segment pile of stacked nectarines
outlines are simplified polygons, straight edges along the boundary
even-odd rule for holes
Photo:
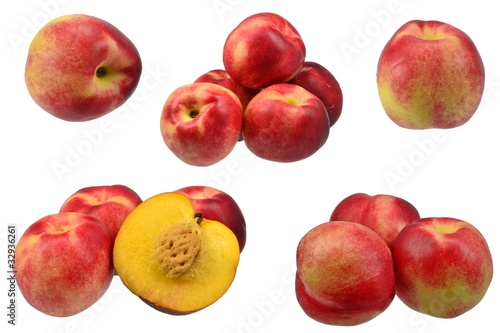
[[[64,317],[80,313],[98,301],[108,288],[114,275],[118,275],[126,287],[154,308],[168,313],[183,314],[197,311],[213,303],[227,291],[235,276],[240,254],[244,247],[246,239],[246,223],[237,202],[228,194],[214,188],[202,186],[189,186],[172,192],[162,193],[143,201],[134,191],[123,185],[84,187],[70,196],[63,204],[58,213],[45,216],[34,223],[23,233],[16,248],[16,279],[19,287],[28,303],[38,310],[51,316]]]
[[[330,128],[339,118],[342,108],[342,91],[337,81],[330,71],[316,62],[305,61],[306,49],[300,34],[285,18],[273,13],[260,13],[247,17],[228,35],[223,48],[224,69],[212,70],[202,75],[193,82],[178,88],[171,93],[163,107],[160,124],[162,136],[167,147],[179,158],[190,165],[205,166],[217,163],[228,155],[239,141],[243,140],[251,152],[264,159],[280,162],[292,162],[304,159],[312,155],[324,145],[329,135]]]
[[[491,283],[493,271],[492,257],[486,241],[480,232],[470,223],[452,218],[421,218],[417,209],[407,201],[395,196],[381,194],[373,196],[362,193],[357,193],[343,199],[334,209],[328,222],[317,225],[303,236],[297,247],[296,293],[299,304],[308,316],[324,324],[347,326],[358,325],[373,319],[387,309],[397,295],[402,302],[418,312],[441,318],[453,318],[467,312],[481,301]]]

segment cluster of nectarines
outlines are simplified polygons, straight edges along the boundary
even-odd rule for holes
[[[105,293],[111,282],[114,274],[113,261],[113,243],[118,231],[126,216],[142,201],[135,191],[123,185],[97,186],[84,188],[71,195],[62,205],[59,212],[45,216],[35,222],[23,233],[16,248],[16,281],[27,302],[40,311],[49,315],[62,317],[76,314],[90,307]]]
[[[106,292],[114,276],[118,275],[126,287],[154,308],[172,314],[187,314],[204,308],[216,301],[227,291],[235,276],[240,254],[244,247],[246,239],[246,224],[239,206],[230,195],[214,188],[202,186],[191,186],[156,195],[144,201],[131,189],[122,185],[86,187],[77,191],[64,202],[58,213],[45,216],[34,223],[23,233],[16,248],[16,279],[20,289],[28,303],[38,310],[51,316],[62,317],[74,315],[90,307]]]
[[[359,325],[371,320],[387,309],[397,295],[402,302],[418,312],[441,318],[453,318],[467,312],[480,302],[491,283],[493,271],[492,257],[486,241],[480,232],[470,223],[453,218],[421,218],[417,209],[407,201],[395,196],[382,194],[372,196],[362,193],[357,193],[343,199],[334,209],[328,222],[317,225],[302,237],[297,248],[296,294],[299,304],[308,316],[325,324],[345,326]]]
[[[193,82],[180,87],[172,92],[163,106],[160,124],[162,136],[167,147],[179,158],[190,165],[207,166],[219,162],[228,155],[239,141],[243,140],[251,152],[264,159],[280,162],[291,162],[304,159],[312,155],[324,145],[329,135],[330,128],[339,118],[342,108],[342,91],[337,81],[330,71],[316,62],[305,61],[306,49],[300,34],[285,18],[273,13],[259,13],[246,18],[228,35],[223,48],[224,69],[216,69],[203,74]]]

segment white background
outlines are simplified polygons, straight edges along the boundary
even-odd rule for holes
[[[79,188],[96,185],[123,184],[132,188],[144,199],[158,193],[190,185],[211,185],[229,193],[239,203],[247,222],[247,241],[233,286],[216,304],[194,314],[177,317],[155,311],[129,292],[116,276],[106,295],[95,305],[81,314],[67,318],[52,318],[31,308],[17,291],[17,326],[7,325],[7,278],[0,279],[1,330],[11,332],[100,332],[151,329],[160,331],[207,332],[275,332],[279,331],[420,333],[458,331],[498,332],[498,301],[500,294],[496,275],[482,303],[467,313],[452,320],[437,319],[419,314],[404,306],[397,298],[385,312],[368,323],[352,328],[332,327],[315,322],[304,314],[296,301],[293,286],[296,246],[301,237],[315,225],[327,221],[334,207],[341,199],[355,192],[394,194],[413,203],[423,217],[447,216],[463,219],[475,225],[487,237],[496,266],[500,257],[498,209],[500,180],[498,175],[500,79],[499,16],[493,1],[375,0],[332,2],[310,0],[306,1],[195,0],[189,1],[103,1],[31,0],[7,2],[1,13],[2,107],[0,123],[1,163],[1,276],[7,276],[7,225],[16,225],[18,240],[29,225],[43,216],[57,212],[65,199]],[[303,37],[307,50],[307,59],[321,63],[335,75],[344,93],[343,112],[322,149],[309,159],[291,164],[272,163],[253,156],[242,143],[222,162],[207,168],[191,167],[176,159],[163,143],[159,130],[160,111],[170,92],[209,70],[222,67],[222,49],[226,36],[244,18],[260,11],[272,11],[287,18]],[[30,41],[38,29],[50,19],[70,13],[85,13],[105,19],[116,26],[132,40],[140,52],[144,68],[139,88],[125,106],[97,120],[83,123],[68,123],[51,116],[39,108],[29,96],[24,83],[24,66]],[[474,41],[482,56],[486,69],[487,85],[481,105],[471,121],[458,129],[414,131],[402,129],[390,121],[381,107],[375,83],[376,65],[382,48],[398,27],[412,19],[441,20],[464,30]],[[68,172],[58,174],[53,168],[65,164]],[[391,183],[387,179],[388,175],[399,180]]]

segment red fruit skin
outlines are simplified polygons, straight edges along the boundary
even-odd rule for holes
[[[329,120],[325,107],[319,98],[300,86],[288,83],[280,83],[268,87],[259,92],[250,102],[245,111],[243,121],[243,140],[251,152],[262,158],[277,162],[295,162],[309,157],[319,150],[327,141],[329,134]]]
[[[392,258],[389,248],[380,236],[367,227],[357,223],[341,221],[331,221],[318,225],[309,231],[303,236],[298,244],[296,258],[297,263],[296,288],[296,294],[299,304],[307,315],[315,320],[329,325],[348,326],[358,325],[373,319],[381,313],[391,304],[395,294],[395,281]]]
[[[218,84],[227,88],[234,92],[239,98],[242,105],[243,110],[245,109],[249,102],[259,91],[258,89],[253,89],[246,87],[242,85],[231,77],[229,75],[226,70],[220,69],[215,69],[207,72],[198,77],[194,82],[205,82]]]
[[[100,185],[87,187],[80,189],[67,198],[61,207],[59,212],[74,212],[86,214],[96,217],[109,228],[113,239],[115,238],[124,220],[133,209],[143,201],[138,194],[127,186],[117,184],[115,185]]]
[[[187,164],[194,166],[209,166],[221,161],[231,152],[241,137],[243,113],[241,101],[234,92],[218,84],[205,82],[198,82],[181,86],[174,90],[167,99],[163,107],[160,120],[160,129],[162,137],[166,145],[174,155]]]
[[[385,194],[370,195],[363,193],[355,193],[342,200],[334,209],[329,220],[338,220],[355,222],[365,225],[379,234],[386,242],[389,247],[401,230],[408,224],[420,218],[418,210],[409,202],[399,197]]]
[[[201,213],[204,218],[220,222],[224,224],[233,231],[238,240],[241,254],[246,244],[246,224],[244,216],[238,204],[230,195],[223,191],[207,186],[188,186],[174,191],[186,195],[192,202],[195,212]]]
[[[142,72],[142,64],[139,52],[131,40],[112,24],[96,17],[80,14],[62,16],[53,20],[39,30],[30,46],[25,67],[25,82],[30,95],[39,106],[50,114],[63,120],[76,122],[93,120],[111,112],[126,102],[137,88]],[[103,69],[104,76],[98,76],[98,69]]]
[[[441,318],[453,318],[461,315],[469,311],[479,303],[487,292],[493,276],[493,263],[491,253],[484,237],[472,224],[458,219],[446,217],[436,217],[432,218],[423,218],[408,225],[401,231],[392,245],[391,249],[393,256],[396,281],[396,293],[403,303],[418,312]]]
[[[387,43],[381,53],[378,61],[376,78],[379,95],[382,106],[387,115],[394,123],[403,128],[414,129],[422,129],[437,128],[446,129],[458,127],[468,122],[478,109],[485,86],[485,68],[479,52],[471,38],[463,31],[447,23],[436,21],[413,20],[404,24],[398,29]]]
[[[26,301],[37,310],[48,315],[58,317],[68,317],[82,312],[97,302],[107,290],[112,280],[114,272],[112,262],[113,241],[109,229],[98,219],[89,215],[78,213],[60,213],[46,216],[40,219],[28,227],[19,240],[16,249],[15,277],[18,287]]]
[[[243,20],[228,36],[223,47],[223,59],[224,67],[231,77],[244,86],[254,89],[261,89],[273,84],[286,82],[293,78],[299,71],[304,63],[306,51],[305,45],[298,31],[284,18],[274,13],[263,12],[252,15]]]
[[[324,104],[328,114],[331,128],[338,120],[342,112],[343,104],[343,94],[340,86],[337,80],[329,70],[317,62],[306,61],[299,72],[289,83],[296,84],[306,89],[318,97]]]

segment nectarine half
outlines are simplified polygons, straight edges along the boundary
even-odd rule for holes
[[[127,288],[154,308],[170,314],[188,314],[207,307],[224,295],[229,288],[235,276],[240,254],[238,240],[232,231],[220,222],[204,219],[201,215],[196,213],[189,198],[183,194],[171,192],[155,195],[137,206],[126,218],[115,240],[114,251],[114,260],[115,270]]]

